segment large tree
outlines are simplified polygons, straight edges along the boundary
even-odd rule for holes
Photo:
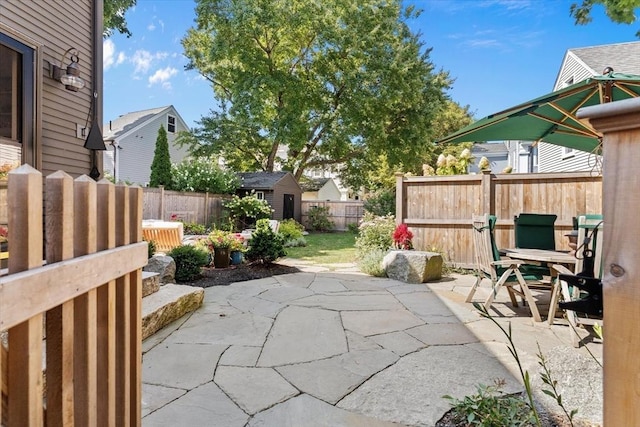
[[[571,15],[575,18],[576,24],[583,25],[590,23],[592,20],[591,15],[592,9],[594,5],[602,5],[607,15],[612,21],[617,23],[632,24],[638,19],[634,11],[640,8],[640,0],[582,0],[581,4],[576,3],[572,4],[570,8]],[[638,31],[635,36],[640,37],[640,31]]]
[[[110,36],[114,31],[118,31],[119,33],[124,34],[128,37],[132,35],[126,24],[125,15],[127,10],[136,5],[136,0],[104,0],[103,8],[104,14],[103,35],[105,38]]]
[[[401,0],[198,0],[196,26],[189,30],[182,42],[191,67],[211,82],[218,107],[199,121],[199,125],[190,138],[181,138],[198,155],[222,155],[230,166],[241,170],[254,169],[272,171],[279,163],[299,178],[305,169],[343,164],[366,155],[370,160],[385,152],[390,165],[395,165],[414,157],[432,141],[432,123],[446,100],[445,92],[451,82],[446,72],[434,70],[429,53],[405,22],[418,14],[411,8],[403,8]],[[287,155],[279,158],[278,149],[287,151]]]

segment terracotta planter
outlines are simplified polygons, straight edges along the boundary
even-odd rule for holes
[[[214,268],[228,268],[230,263],[230,248],[215,248],[214,255]]]

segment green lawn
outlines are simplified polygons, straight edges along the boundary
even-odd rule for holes
[[[286,248],[287,253],[287,257],[301,259],[320,264],[347,263],[355,261],[355,234],[348,232],[333,232],[331,233],[314,233],[304,236],[307,243],[307,247],[300,247]]]

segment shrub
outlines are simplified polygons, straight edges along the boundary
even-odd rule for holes
[[[252,233],[252,237],[250,242],[250,246],[246,254],[246,258],[250,261],[258,261],[261,263],[266,264],[271,263],[281,257],[286,256],[282,237],[274,232],[269,225],[268,220],[259,220],[257,223],[257,229]]]
[[[304,226],[293,219],[287,219],[280,222],[278,232],[283,238],[285,242],[299,239],[303,237]]]
[[[365,210],[377,216],[395,215],[396,207],[396,195],[394,189],[382,189],[370,196],[364,201],[363,206]]]
[[[148,258],[150,258],[155,254],[156,250],[156,246],[155,241],[152,240],[147,242],[148,244]]]
[[[228,209],[230,217],[233,221],[236,229],[240,230],[247,228],[252,228],[256,223],[260,219],[270,218],[272,213],[272,209],[266,200],[259,200],[253,195],[242,197],[242,198],[234,194],[231,199],[223,203],[224,207]]]
[[[513,426],[530,425],[535,424],[535,417],[529,405],[521,398],[515,395],[506,395],[500,391],[505,382],[497,380],[495,384],[490,386],[482,385],[477,386],[477,395],[467,396],[460,400],[447,395],[443,396],[451,402],[456,420],[464,423],[464,425],[488,427],[497,426]]]
[[[300,238],[287,240],[284,243],[284,247],[305,247],[307,246],[307,242],[305,238],[303,237],[298,237]]]
[[[161,125],[158,131],[158,135],[156,141],[153,160],[151,166],[150,182],[149,183],[150,187],[157,187],[161,185],[171,188],[173,180],[172,175],[172,168],[166,131],[163,125]]]
[[[364,254],[360,260],[358,261],[358,265],[361,271],[366,274],[377,277],[386,277],[386,273],[382,265],[382,261],[386,253],[386,250],[376,249],[372,249]]]
[[[334,224],[329,218],[329,208],[327,207],[312,206],[308,212],[308,217],[309,225],[312,230],[319,231],[328,231],[333,228]]]
[[[196,278],[200,275],[201,267],[206,266],[209,262],[209,257],[207,253],[198,247],[190,245],[182,245],[171,250],[168,255],[172,257],[176,264],[176,268],[175,279],[178,281],[188,281]]]
[[[413,249],[413,244],[412,242],[413,234],[405,223],[397,225],[393,233],[394,248],[399,249],[408,250]]]
[[[362,258],[367,253],[376,249],[386,251],[393,246],[393,241],[392,236],[396,226],[395,221],[393,216],[376,216],[370,213],[366,212],[359,228],[359,234],[356,238],[356,251],[358,258]]]
[[[218,166],[217,160],[206,157],[199,157],[194,159],[185,159],[180,163],[172,167],[173,183],[171,187],[175,191],[198,192],[207,192],[219,194],[233,194],[238,187],[240,182],[236,174],[230,171],[224,170]]]
[[[349,232],[354,233],[352,234],[357,234],[358,232],[358,224],[354,223],[349,223],[347,226]]]
[[[207,229],[204,225],[193,222],[183,222],[183,230],[184,234],[189,235],[202,235],[207,234]]]

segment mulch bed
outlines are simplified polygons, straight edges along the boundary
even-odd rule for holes
[[[300,271],[298,268],[274,263],[270,264],[250,263],[246,263],[225,268],[219,268],[207,267],[202,269],[202,277],[191,282],[181,283],[182,284],[201,287],[221,286],[228,285],[232,283],[263,278],[283,274],[295,273]]]

